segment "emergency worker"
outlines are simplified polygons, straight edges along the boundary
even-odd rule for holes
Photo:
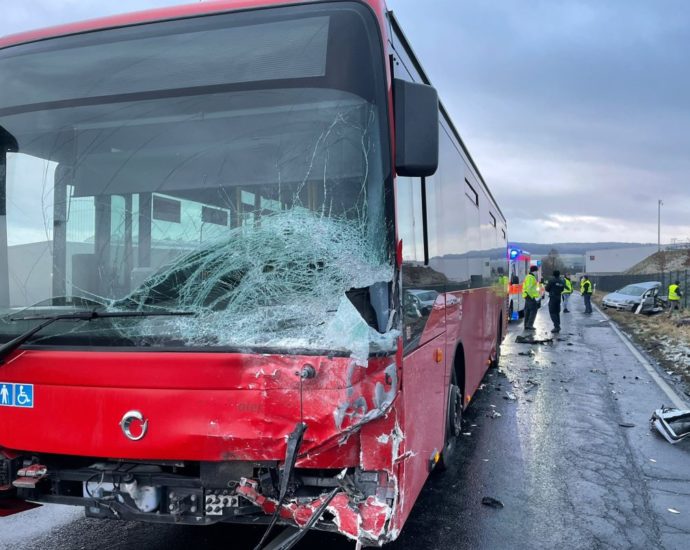
[[[592,284],[587,275],[584,275],[581,282],[580,288],[580,292],[583,297],[584,301],[585,309],[584,314],[592,314],[591,299],[592,294],[593,290]]]
[[[553,275],[546,285],[545,289],[549,296],[549,304],[548,302],[549,313],[554,326],[551,332],[556,333],[560,332],[560,308],[561,296],[565,288],[564,279],[560,278],[560,270],[554,270]]]
[[[524,330],[535,330],[534,324],[539,306],[538,299],[539,301],[540,296],[537,279],[535,274],[538,270],[537,266],[530,266],[530,272],[525,278],[523,284],[523,291],[522,295],[525,300],[524,317]]]
[[[563,313],[568,313],[569,311],[568,307],[569,303],[569,299],[573,292],[573,286],[569,274],[566,273],[564,276],[564,289],[562,293],[563,309]]]
[[[669,316],[671,316],[674,311],[680,310],[680,301],[683,294],[680,288],[680,284],[677,279],[673,284],[669,285],[668,295],[669,309]]]

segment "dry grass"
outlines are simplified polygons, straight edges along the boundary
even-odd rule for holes
[[[676,321],[680,318],[690,317],[690,311],[686,310],[673,318],[669,318],[667,312],[654,315],[636,315],[630,312],[605,309],[606,313],[640,346],[656,359],[662,366],[666,370],[681,376],[686,382],[690,384],[690,325],[677,326]],[[594,302],[601,308],[601,301],[604,295],[600,293],[594,296]]]

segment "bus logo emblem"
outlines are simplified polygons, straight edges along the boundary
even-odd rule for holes
[[[120,422],[120,426],[125,436],[132,441],[139,441],[146,435],[148,427],[148,420],[144,418],[143,414],[135,410],[126,412]]]

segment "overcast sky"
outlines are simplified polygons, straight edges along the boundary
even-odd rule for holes
[[[657,199],[662,199],[662,241],[690,238],[690,14],[686,0],[490,0],[389,0],[388,5],[394,10],[508,220],[510,240],[540,242],[587,241],[657,241]],[[114,13],[182,3],[174,0],[24,0],[20,2],[1,1],[0,35]]]

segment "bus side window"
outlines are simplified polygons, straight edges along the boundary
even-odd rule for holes
[[[418,178],[400,177],[396,181],[397,185],[396,204],[398,227],[398,238],[402,240],[403,248],[403,264],[423,265],[424,261],[423,224],[422,211],[421,180]]]
[[[402,274],[402,302],[404,333],[404,344],[407,351],[416,348],[430,312],[433,301],[419,286],[424,276],[424,251],[422,201],[422,184],[420,178],[399,177],[396,180],[396,213],[398,238],[402,240],[403,257]]]

